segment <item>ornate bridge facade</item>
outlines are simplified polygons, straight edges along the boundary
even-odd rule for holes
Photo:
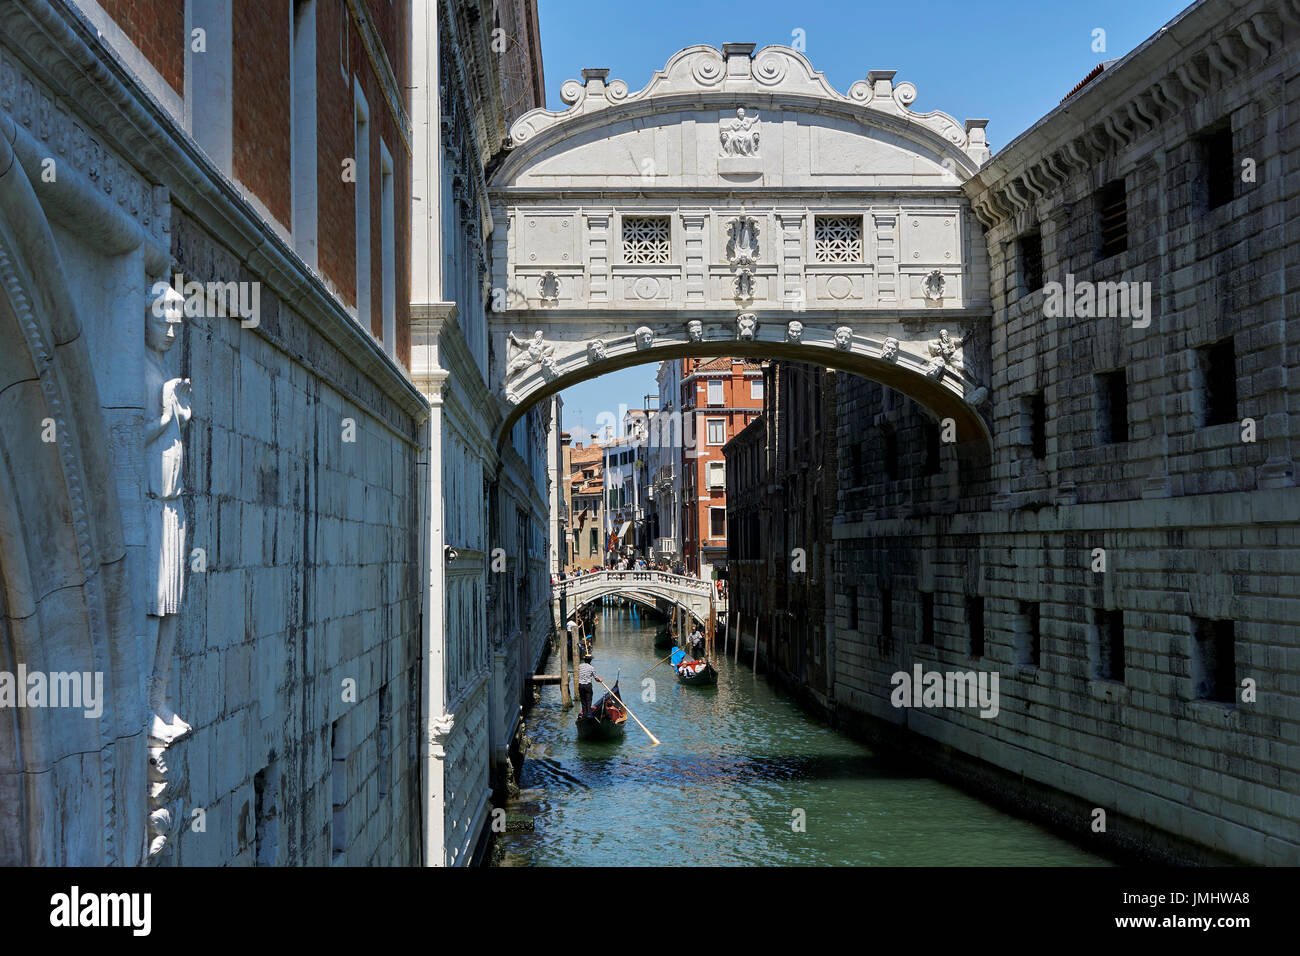
[[[808,362],[862,374],[904,392],[955,426],[956,440],[987,439],[990,298],[987,256],[978,222],[960,186],[988,158],[983,119],[960,122],[941,112],[913,113],[916,88],[888,71],[873,71],[842,95],[794,48],[730,44],[684,48],[637,93],[597,69],[563,85],[566,111],[533,110],[511,127],[512,150],[490,179],[492,285],[489,324],[491,373],[508,429],[529,405],[565,387],[619,368],[676,357],[734,355]]]
[[[580,608],[609,595],[626,596],[652,603],[657,599],[670,602],[683,608],[696,619],[703,622],[708,620],[711,605],[716,601],[716,589],[711,582],[696,578],[655,571],[598,571],[557,582],[553,589],[555,600],[564,599],[566,613],[571,614]]]

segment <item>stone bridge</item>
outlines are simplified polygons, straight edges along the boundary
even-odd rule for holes
[[[988,156],[983,119],[960,122],[941,112],[914,113],[915,85],[894,81],[894,71],[872,71],[841,94],[794,48],[729,44],[686,47],[636,93],[601,69],[562,86],[567,111],[532,110],[511,127],[511,149],[487,184],[492,216],[489,336],[491,378],[504,412],[503,436],[528,406],[563,388],[620,368],[677,357],[731,355],[806,362],[862,374],[911,396],[936,417],[953,419],[956,441],[988,439],[990,323],[989,269],[980,225],[961,187]]]
[[[707,622],[711,607],[717,599],[715,586],[710,581],[658,571],[621,571],[605,570],[582,575],[556,582],[553,589],[555,599],[563,602],[565,613],[571,615],[579,609],[608,595],[628,597],[653,605],[657,600],[670,602],[682,608],[700,622]]]

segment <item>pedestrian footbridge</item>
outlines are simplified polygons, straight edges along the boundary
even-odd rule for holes
[[[721,605],[717,604],[716,588],[710,581],[658,571],[627,571],[603,570],[555,582],[553,589],[554,596],[565,615],[571,615],[582,607],[609,595],[625,597],[651,604],[667,601],[683,608],[697,620],[707,622],[711,608],[722,614]]]

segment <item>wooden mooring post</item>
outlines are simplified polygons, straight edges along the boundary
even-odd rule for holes
[[[572,698],[570,692],[568,680],[568,663],[569,647],[572,635],[572,624],[567,621],[565,626],[562,630],[557,649],[559,660],[559,668],[562,709],[568,711],[572,706]]]

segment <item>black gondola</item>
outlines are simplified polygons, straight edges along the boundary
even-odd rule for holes
[[[621,706],[614,698],[619,696],[618,689],[619,685],[617,681],[614,686],[593,705],[591,712],[585,716],[579,715],[575,721],[579,740],[621,740],[625,734],[625,726],[628,716],[626,708]]]

